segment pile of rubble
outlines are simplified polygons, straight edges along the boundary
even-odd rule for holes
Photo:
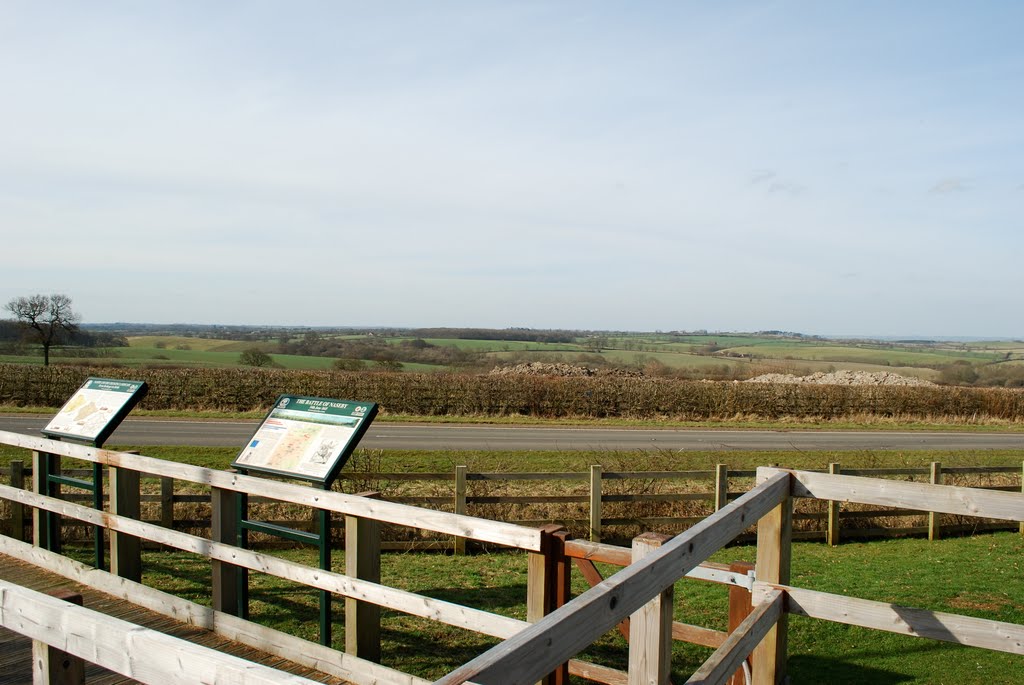
[[[611,368],[594,368],[583,366],[577,366],[561,362],[555,363],[532,362],[516,364],[512,366],[496,367],[490,371],[490,375],[521,375],[575,377],[608,376],[620,376],[639,377],[644,375],[641,371]]]
[[[764,383],[797,383],[843,385],[875,385],[898,386],[934,386],[935,384],[929,381],[888,372],[870,372],[842,370],[829,373],[820,372],[805,376],[797,376],[790,374],[780,374],[776,373],[768,374],[749,379],[743,382]]]

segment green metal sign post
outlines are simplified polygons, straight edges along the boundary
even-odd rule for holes
[[[100,447],[148,391],[146,382],[90,377],[70,398],[42,431],[46,437]],[[60,497],[62,485],[91,492],[93,508],[103,509],[103,481],[102,466],[98,463],[92,463],[92,481],[63,475],[59,455],[47,454],[39,462],[40,473],[36,476],[44,485],[45,494],[52,497]],[[61,545],[61,517],[53,512],[45,512],[45,533],[40,536],[44,548],[59,553]],[[94,566],[99,569],[104,569],[103,527],[94,526]]]
[[[253,472],[278,477],[308,481],[321,489],[328,491],[379,410],[376,404],[282,394],[231,466],[243,474]],[[249,520],[249,503],[246,493],[238,493],[238,545],[243,548],[248,547],[250,531],[318,547],[320,569],[331,570],[331,518],[329,510],[317,510],[317,532],[307,532],[263,521]],[[331,593],[320,590],[320,643],[327,646],[331,645]],[[238,615],[248,619],[249,592],[248,569],[238,568]]]

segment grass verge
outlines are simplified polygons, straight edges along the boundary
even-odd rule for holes
[[[374,421],[380,423],[408,423],[519,426],[566,426],[657,429],[712,429],[735,430],[865,430],[988,432],[1024,432],[1024,422],[989,418],[985,419],[967,420],[960,417],[934,417],[926,421],[908,417],[888,417],[866,414],[830,419],[815,417],[794,417],[778,420],[767,420],[756,417],[739,415],[728,419],[691,421],[685,421],[664,417],[652,419],[606,418],[545,418],[529,416],[500,416],[464,415],[424,416],[381,412]],[[240,412],[205,410],[153,410],[135,409],[131,417],[202,420],[262,420],[266,414],[265,410]],[[0,414],[54,415],[56,411],[55,407],[22,406],[0,404]]]
[[[615,451],[501,451],[382,450],[357,449],[344,471],[383,473],[433,473],[453,471],[456,466],[466,466],[473,472],[582,472],[599,463],[605,470],[640,471],[699,470],[713,469],[717,463],[727,463],[731,470],[770,465],[799,469],[826,469],[829,463],[837,462],[848,468],[889,468],[926,466],[937,460],[945,466],[1001,466],[1024,461],[1024,450],[958,450],[954,452],[940,450],[778,451]],[[229,447],[109,445],[109,449],[123,451],[136,450],[146,456],[215,469],[227,469],[238,453],[238,448]],[[0,444],[0,466],[7,466],[12,459],[30,461],[30,453],[23,449]]]

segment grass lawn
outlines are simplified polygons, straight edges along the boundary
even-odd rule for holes
[[[796,543],[793,549],[792,585],[908,606],[1024,624],[1024,575],[1021,568],[1024,540],[1016,534],[996,534],[932,542],[917,539],[845,544],[835,548],[813,543]],[[790,617],[789,670],[794,683],[887,684],[891,683],[982,684],[1019,682],[1024,657],[797,617]],[[441,554],[388,553],[383,556],[382,583],[391,586],[517,618],[525,617],[526,559],[522,553],[500,552],[455,558]],[[436,678],[497,643],[495,639],[390,611],[383,611],[383,664],[427,678]],[[252,574],[252,619],[316,640],[316,592],[266,575]],[[144,560],[145,582],[202,603],[209,603],[209,563],[187,554],[150,552]],[[684,579],[676,585],[675,620],[722,630],[727,626],[727,592],[724,586]],[[583,653],[583,658],[618,668],[626,667],[625,641],[616,633],[607,635]],[[711,654],[711,649],[676,643],[673,654],[673,681],[682,682]],[[742,546],[725,549],[712,558],[717,561],[753,560],[754,547]],[[289,550],[276,553],[305,564],[316,564],[313,552],[306,550]],[[344,647],[341,603],[335,606],[335,647]],[[583,593],[588,587],[578,573],[573,574],[573,594]],[[343,571],[341,553],[335,557],[334,570]],[[606,577],[616,569],[604,567]]]

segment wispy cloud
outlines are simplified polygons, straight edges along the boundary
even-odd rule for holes
[[[798,195],[802,194],[806,191],[806,187],[800,184],[788,181],[777,180],[768,185],[768,192],[773,194],[780,193],[784,193],[792,195]]]
[[[929,193],[943,195],[969,191],[970,187],[967,184],[965,179],[958,177],[949,177],[939,180],[929,191]]]
[[[750,186],[763,187],[769,194],[775,194],[784,193],[792,195],[799,195],[806,191],[806,187],[801,184],[792,181],[781,177],[777,172],[769,169],[759,169],[750,173],[749,182]]]

